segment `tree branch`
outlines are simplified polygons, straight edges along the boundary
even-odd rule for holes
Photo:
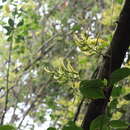
[[[130,0],[126,0],[123,8],[121,12],[118,25],[115,32],[109,48],[108,49],[106,53],[106,55],[108,55],[111,57],[109,58],[104,58],[98,74],[98,78],[101,79],[105,79],[103,78],[109,79],[110,74],[117,69],[121,67],[123,61],[126,53],[130,44],[130,8]],[[109,98],[111,94],[112,88],[112,86],[108,86],[104,91],[106,98],[102,99],[97,99],[92,101],[89,105],[83,121],[82,124],[82,128],[85,130],[89,130],[90,125],[92,121],[93,120],[98,116],[105,113],[107,105],[108,101],[109,103]]]

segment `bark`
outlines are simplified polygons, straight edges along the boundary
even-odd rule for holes
[[[122,64],[126,53],[130,44],[130,0],[125,0],[124,6],[121,12],[118,23],[117,27],[112,40],[110,46],[107,51],[103,60],[103,63],[98,74],[98,78],[101,79],[109,79],[110,74],[117,69],[121,67]],[[112,86],[110,86],[104,90],[104,93],[106,97],[105,99],[98,99],[91,101],[91,102],[88,107],[87,112],[85,115],[84,119],[82,123],[82,128],[85,130],[89,130],[90,124],[96,117],[104,113],[105,113],[107,104],[109,102],[109,98],[112,90]]]

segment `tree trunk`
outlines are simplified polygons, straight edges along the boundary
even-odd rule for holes
[[[117,69],[121,67],[122,64],[125,57],[125,55],[127,51],[130,44],[130,0],[125,0],[125,3],[120,15],[117,27],[112,40],[110,46],[107,51],[104,57],[103,62],[99,70],[98,77],[98,79],[109,79],[110,74]],[[110,86],[104,90],[104,93],[106,97],[105,99],[98,99],[91,101],[91,102],[88,107],[87,112],[85,115],[84,119],[82,123],[82,128],[85,130],[89,130],[90,124],[96,117],[104,113],[105,113],[106,108],[108,101],[109,103],[109,98],[111,94],[112,88],[112,86]]]

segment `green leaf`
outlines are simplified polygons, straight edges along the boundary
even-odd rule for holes
[[[72,29],[74,31],[79,31],[81,28],[81,26],[79,25],[74,25]]]
[[[5,28],[7,32],[6,35],[8,35],[12,32],[12,28],[9,26],[3,26],[3,28]]]
[[[9,36],[7,40],[8,41],[12,41],[12,36]]]
[[[17,27],[22,26],[24,24],[24,20],[22,19],[17,25]]]
[[[88,87],[84,88],[86,87],[82,87],[81,86],[80,91],[84,97],[92,99],[97,99],[104,98],[105,97],[102,90],[100,88],[96,88],[92,87],[94,88]]]
[[[112,90],[112,92],[111,96],[114,97],[119,97],[121,95],[122,91],[122,87],[120,86],[116,87],[115,86]]]
[[[125,100],[130,100],[130,93],[126,95],[124,97]]]
[[[92,87],[95,88],[95,87],[98,88],[103,88],[104,86],[104,81],[96,79],[92,80],[85,80],[81,81],[80,86]]]
[[[80,91],[84,97],[89,98],[96,99],[100,98],[104,98],[105,97],[102,89],[100,89],[104,87],[104,84],[102,80],[83,80],[85,81],[81,81],[80,86]]]
[[[56,130],[56,128],[50,127],[46,130]]]
[[[85,70],[86,69],[80,69],[79,72],[79,76],[82,80],[84,78]]]
[[[15,16],[18,14],[19,14],[17,10],[17,8],[15,8],[13,12],[12,10],[12,15]]]
[[[93,120],[90,126],[90,130],[106,130],[108,126],[107,127],[109,120],[109,118],[105,115],[104,114],[97,117],[97,118]]]
[[[76,126],[74,122],[73,121],[69,121],[67,125],[64,126],[62,130],[84,130],[80,127]]]
[[[10,18],[9,18],[8,23],[12,28],[14,25],[14,20]]]
[[[128,126],[128,124],[120,120],[114,120],[110,121],[110,124],[112,128],[127,128]]]
[[[110,107],[111,110],[116,109],[117,103],[118,105],[118,100],[117,99],[113,99],[110,103],[109,107]]]
[[[121,68],[119,69],[118,69],[111,74],[110,78],[110,82],[113,84],[114,84],[123,79],[130,75],[130,69],[128,68]]]
[[[16,40],[15,38],[16,42],[24,41],[22,40],[24,40],[24,36],[18,35],[17,34]]]
[[[2,125],[4,126],[0,126],[0,130],[16,130],[13,126],[9,125]]]
[[[115,0],[120,4],[124,3],[123,2],[123,0]]]

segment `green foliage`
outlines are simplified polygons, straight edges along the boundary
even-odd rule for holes
[[[80,86],[80,91],[84,97],[92,99],[104,98],[103,87],[104,89],[104,84],[102,80],[83,80],[85,81],[81,81]]]
[[[5,28],[7,32],[6,35],[10,35],[10,34],[12,31],[12,27],[8,26],[3,26],[3,28]]]
[[[68,124],[64,126],[62,130],[83,130],[83,129],[77,126],[76,126],[74,122],[70,121],[69,123],[68,121]]]
[[[123,0],[115,0],[120,4],[124,3],[123,2]]]
[[[110,130],[112,128],[120,129],[123,128],[123,129],[128,128],[128,124],[125,122],[121,120],[111,120],[111,122],[107,115],[101,115],[99,116],[95,119],[93,120],[90,126],[90,130]]]
[[[114,84],[127,77],[130,75],[130,69],[128,68],[120,68],[122,69],[118,69],[111,74],[110,79],[111,84]]]
[[[124,99],[129,101],[130,99],[130,93],[126,95],[125,94]]]
[[[72,28],[73,31],[80,31],[81,27],[81,25],[74,25]]]
[[[123,121],[119,120],[113,120],[111,121],[110,122],[110,126],[113,128],[125,128],[123,129],[128,128],[128,124]]]
[[[110,103],[110,105],[109,106],[111,111],[115,110],[117,106],[118,102],[118,100],[117,99],[113,99]]]
[[[80,37],[75,35],[74,36],[76,45],[87,55],[94,55],[94,54],[98,55],[102,55],[102,49],[108,45],[107,41],[104,40],[98,37],[94,38],[89,37],[89,35],[87,34],[81,34]]]
[[[116,86],[118,87],[114,86],[112,90],[111,96],[114,97],[118,98],[122,93],[122,86]]]
[[[109,123],[109,118],[105,115],[101,115],[99,116],[95,119],[93,120],[90,126],[90,130],[109,130],[108,121]]]
[[[50,127],[46,130],[57,130],[55,128],[51,127]]]
[[[19,27],[23,25],[24,24],[24,20],[22,19],[17,25],[17,27]]]
[[[0,4],[0,9],[1,13],[0,18],[0,82],[1,85],[0,90],[0,103],[1,107],[0,110],[2,115],[5,109],[5,100],[7,92],[7,83],[8,81],[9,93],[9,99],[7,105],[8,106],[6,114],[9,114],[10,110],[14,110],[14,114],[9,115],[11,120],[7,121],[17,126],[19,122],[19,115],[18,110],[22,116],[26,112],[25,119],[27,115],[34,123],[28,122],[21,124],[21,130],[28,129],[35,129],[35,125],[39,126],[50,118],[51,126],[48,130],[62,129],[67,130],[82,130],[74,122],[70,122],[66,125],[67,122],[73,120],[78,104],[81,99],[81,95],[86,98],[86,102],[88,103],[90,99],[96,99],[105,98],[104,95],[103,90],[109,82],[106,83],[101,80],[87,80],[100,62],[101,57],[103,56],[106,49],[111,41],[113,34],[111,33],[115,30],[116,24],[114,23],[118,20],[118,15],[122,6],[123,0],[116,0],[112,2],[108,0],[104,1],[86,0],[79,1],[59,0],[41,0],[37,1],[33,0],[3,0]],[[129,117],[125,115],[129,105],[129,78],[125,79],[129,74],[129,69],[123,69],[119,70],[111,75],[110,80],[113,85],[115,83],[108,108],[108,113],[110,120],[113,120],[113,114],[123,109],[124,104],[126,107],[125,112],[121,114],[128,122]],[[83,108],[76,123],[80,126],[84,114],[84,110]],[[101,120],[94,120],[91,127],[94,129],[96,124],[100,125],[102,117],[97,117]],[[11,126],[0,126],[2,127],[12,130]],[[128,68],[130,66],[129,61],[125,64]],[[7,72],[9,69],[9,77],[7,77]],[[104,122],[108,119],[105,116]],[[124,79],[122,82],[117,82],[123,79]],[[106,125],[103,128],[107,130]],[[31,105],[31,109],[27,107]]]
[[[14,26],[14,20],[10,18],[9,18],[8,22],[9,26],[13,28]]]
[[[122,7],[121,2],[123,0],[115,0],[117,1],[109,2],[109,8],[107,8],[107,9],[103,11],[102,16],[102,20],[100,21],[103,25],[111,27],[110,26],[112,27],[117,25],[114,23],[118,20],[119,14]],[[108,16],[112,15],[111,16],[111,17]]]
[[[9,125],[2,125],[4,126],[0,126],[0,130],[16,130],[13,126]]]

